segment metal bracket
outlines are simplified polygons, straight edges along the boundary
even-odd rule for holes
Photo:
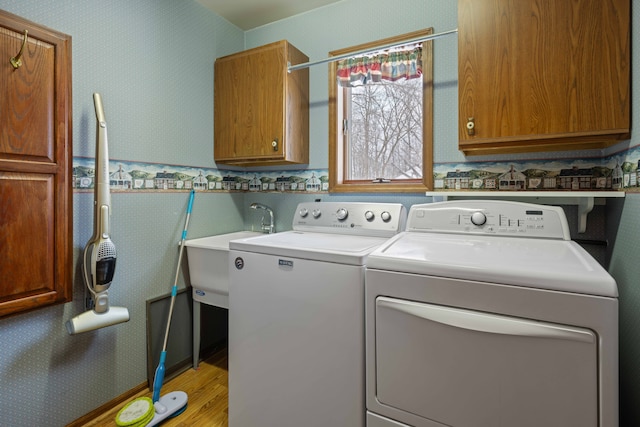
[[[580,197],[578,201],[578,233],[583,233],[586,231],[587,221],[587,216],[592,210],[594,206],[594,197]]]

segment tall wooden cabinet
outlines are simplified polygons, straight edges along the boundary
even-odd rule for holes
[[[215,61],[214,72],[214,158],[217,163],[244,166],[309,163],[309,72],[307,68],[288,73],[287,66],[307,62],[309,58],[285,40],[219,58]]]
[[[0,318],[52,304],[70,301],[72,297],[72,160],[71,37],[0,10]],[[25,30],[28,31],[20,65],[15,69],[9,58],[16,58],[24,42]]]
[[[630,0],[458,0],[459,84],[459,148],[466,154],[509,153],[531,151],[549,151],[606,147],[630,136]]]

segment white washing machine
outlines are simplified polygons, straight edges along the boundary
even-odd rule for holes
[[[618,296],[616,282],[592,257],[570,238],[566,218],[561,208],[514,202],[470,200],[414,205],[409,212],[406,231],[392,238],[369,256],[366,274],[366,374],[367,426],[466,427],[618,427]]]
[[[364,283],[366,258],[369,253],[405,227],[406,211],[401,204],[315,202],[299,204],[293,220],[293,230],[230,242],[229,327],[229,427],[321,427],[334,426],[357,427],[365,425],[364,335]]]

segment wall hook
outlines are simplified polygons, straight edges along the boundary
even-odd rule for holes
[[[11,58],[10,61],[15,70],[16,69],[19,68],[22,64],[21,58],[23,54],[24,49],[27,42],[28,31],[25,28],[24,32],[24,36],[22,44],[20,49],[17,55],[16,56]]]

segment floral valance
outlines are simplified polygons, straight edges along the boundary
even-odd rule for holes
[[[337,66],[337,75],[338,85],[346,87],[380,82],[384,80],[389,81],[396,81],[402,79],[418,78],[422,76],[422,46],[409,49],[386,52],[365,56],[353,57],[338,61]]]

